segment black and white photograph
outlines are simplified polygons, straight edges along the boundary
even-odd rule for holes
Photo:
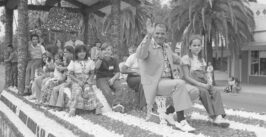
[[[266,137],[266,0],[0,0],[0,137]]]

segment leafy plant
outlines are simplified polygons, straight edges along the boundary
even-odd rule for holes
[[[209,44],[208,46],[212,46],[212,42],[216,43],[221,39],[221,35],[225,40],[225,44],[230,47],[234,51],[238,50],[241,43],[253,40],[253,32],[255,25],[253,16],[253,12],[249,9],[247,0],[181,0],[183,1],[178,0],[179,4],[173,8],[170,18],[171,18],[171,25],[173,29],[173,36],[178,39],[186,39],[193,33],[201,34],[205,36],[206,40]]]
[[[148,5],[140,5],[135,8],[137,9],[130,8],[126,8],[122,10],[121,10],[119,18],[120,18],[120,25],[121,37],[120,35],[121,40],[126,47],[135,46],[139,42],[142,37],[142,33],[143,35],[145,31],[145,23],[147,18],[150,17],[151,17],[151,7]],[[112,23],[113,16],[114,15],[110,14],[105,17],[102,30],[102,34],[105,36],[107,36],[111,33],[112,29],[113,21]]]

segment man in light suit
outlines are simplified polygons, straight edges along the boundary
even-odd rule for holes
[[[155,100],[155,96],[161,95],[162,96],[171,96],[173,101],[173,105],[177,115],[177,121],[173,121],[173,119],[166,119],[169,124],[173,125],[183,131],[191,131],[196,130],[189,125],[184,116],[184,110],[188,109],[192,107],[192,99],[197,98],[199,93],[198,89],[191,86],[188,87],[184,81],[180,79],[173,79],[173,64],[180,64],[180,57],[176,55],[172,52],[171,48],[166,42],[167,27],[164,23],[152,24],[149,19],[146,24],[147,34],[141,43],[138,47],[136,53],[136,57],[138,58],[139,62],[141,81],[143,85],[144,91],[145,96],[147,104],[147,119],[149,119],[153,105]],[[188,92],[194,92],[191,94]]]

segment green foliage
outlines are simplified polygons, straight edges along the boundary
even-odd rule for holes
[[[49,12],[49,14],[47,20],[45,24],[43,24],[43,28],[54,31],[58,31],[73,32],[78,32],[81,30],[81,26],[82,25],[79,25],[84,23],[80,21],[83,19],[81,19],[82,17],[81,13],[77,13],[69,11],[64,8],[54,7]]]
[[[183,0],[178,2],[180,3],[175,6],[171,12],[171,25],[173,29],[173,37],[180,40],[181,39],[187,40],[188,37],[193,33],[202,34],[206,36],[209,41],[213,41],[217,44],[221,37],[225,39],[226,47],[230,42],[230,48],[235,51],[238,50],[241,43],[251,41],[253,40],[253,32],[255,25],[253,16],[253,12],[249,9],[247,0]]]
[[[145,32],[145,27],[146,19],[149,17],[151,17],[151,7],[148,5],[140,5],[135,8],[137,9],[129,8],[122,9],[119,17],[120,19],[120,25],[121,37],[120,35],[121,41],[123,42],[122,46],[123,45],[127,46],[125,47],[136,46],[142,37]],[[112,31],[113,20],[113,15],[111,14],[109,14],[105,19],[103,24],[102,33],[105,36],[109,36],[106,34],[110,34]]]

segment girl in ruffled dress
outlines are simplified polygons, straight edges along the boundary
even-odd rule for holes
[[[100,114],[103,106],[102,104],[97,97],[92,87],[93,83],[94,72],[95,66],[94,62],[92,60],[88,60],[88,54],[85,52],[87,51],[85,45],[80,45],[82,46],[77,46],[75,49],[75,60],[70,62],[70,63],[67,68],[69,73],[69,76],[68,76],[71,80],[71,98],[69,102],[69,110],[70,108],[69,114],[70,116],[74,116],[76,111],[76,109],[91,110],[96,110],[96,114]]]

